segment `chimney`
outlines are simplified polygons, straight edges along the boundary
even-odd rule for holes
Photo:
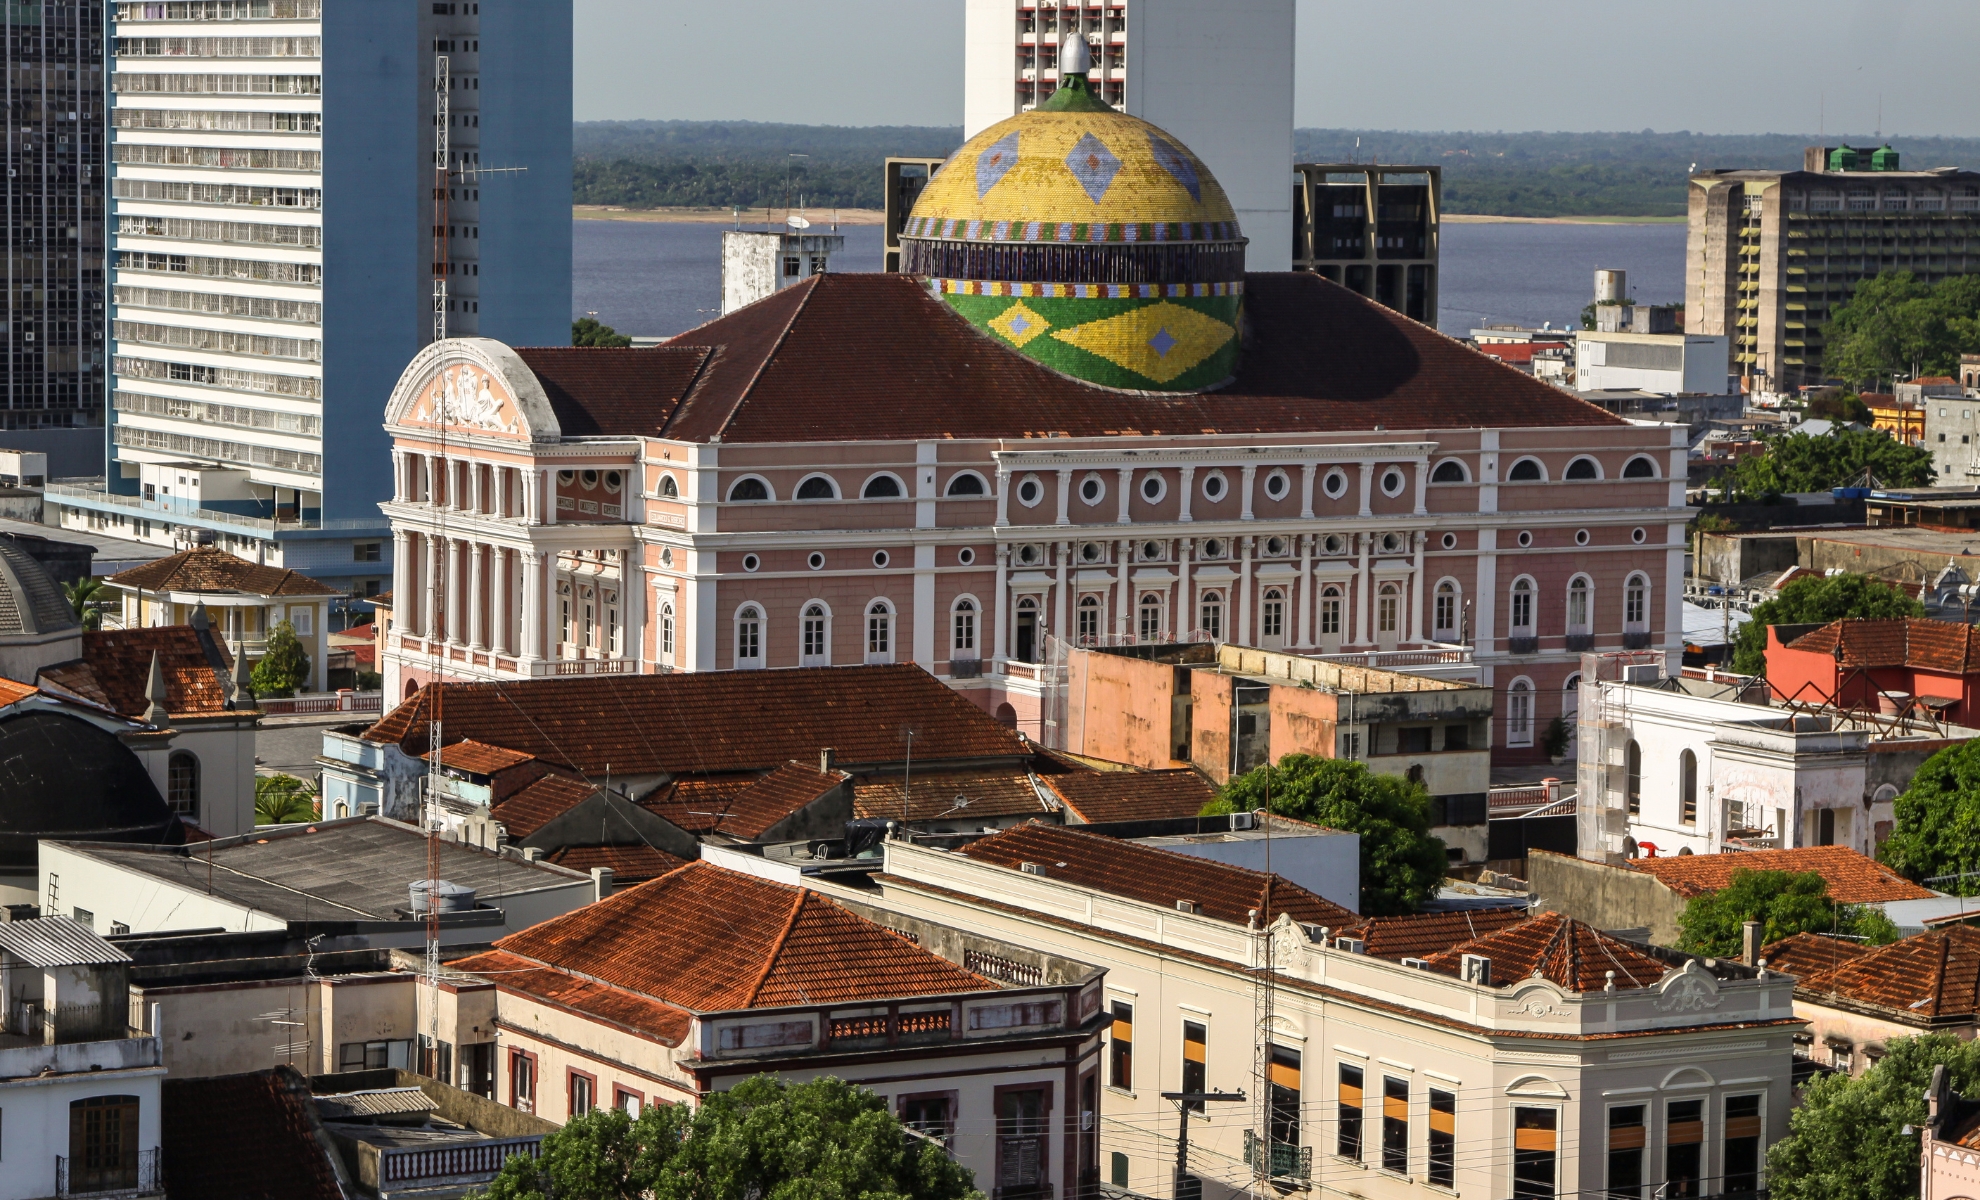
[[[612,868],[606,867],[593,867],[590,872],[593,881],[594,893],[594,902],[599,901],[612,894],[614,887],[614,872]]]
[[[541,859],[542,851],[540,847],[530,846],[526,846],[522,848],[522,855],[525,861],[530,862],[536,862]]]
[[[154,650],[150,664],[148,680],[144,693],[148,703],[142,719],[148,724],[162,728],[169,724],[170,718],[166,705],[168,695],[158,652]]]
[[[819,769],[821,774],[828,774],[833,773],[835,766],[835,749],[829,747],[820,749],[819,758]]]
[[[1755,966],[1759,963],[1763,932],[1763,924],[1753,919],[1742,923],[1741,960],[1747,966]]]

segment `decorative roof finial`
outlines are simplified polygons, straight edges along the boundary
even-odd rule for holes
[[[233,646],[232,697],[233,707],[237,710],[255,710],[258,706],[251,684],[250,674],[245,651],[245,640]]]
[[[1068,74],[1088,75],[1092,67],[1092,58],[1090,49],[1083,36],[1073,33],[1066,38],[1061,56],[1060,72],[1062,80]]]
[[[188,621],[189,626],[198,631],[204,631],[210,628],[211,620],[203,601],[201,598],[196,603],[195,608]]]
[[[153,651],[145,693],[148,704],[142,720],[148,724],[162,728],[170,722],[170,715],[166,705],[168,695],[158,650]]]
[[[1039,108],[1045,111],[1113,111],[1092,87],[1088,78],[1093,66],[1092,53],[1083,36],[1076,33],[1067,36],[1061,51],[1059,63],[1059,87]]]

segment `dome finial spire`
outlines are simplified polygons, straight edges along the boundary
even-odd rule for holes
[[[1075,33],[1066,38],[1061,56],[1060,72],[1062,80],[1069,75],[1086,75],[1091,71],[1092,63],[1091,50],[1082,35]]]
[[[1093,64],[1092,53],[1082,34],[1067,35],[1059,57],[1059,87],[1040,107],[1043,111],[1113,111],[1091,84],[1089,77]]]

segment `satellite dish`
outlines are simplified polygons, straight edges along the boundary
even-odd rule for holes
[[[787,217],[787,226],[793,229],[803,230],[810,227],[810,222],[805,217],[793,214]]]

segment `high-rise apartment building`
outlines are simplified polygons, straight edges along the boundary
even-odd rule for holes
[[[1110,105],[1155,124],[1200,154],[1227,192],[1248,243],[1247,261],[1252,271],[1291,270],[1294,241],[1292,170],[1295,0],[1224,0],[1214,5],[1173,0],[967,0],[964,133],[967,138],[1050,97],[1059,84],[1058,58],[1067,36],[1077,33],[1092,47],[1092,87]]]
[[[380,589],[391,572],[389,529],[377,505],[391,493],[391,453],[377,416],[406,362],[435,336],[435,272],[446,279],[446,334],[567,345],[570,316],[571,2],[495,5],[463,0],[147,0],[114,3],[110,30],[112,375],[108,476],[102,489],[52,488],[62,521],[160,542],[212,541],[253,558],[306,571],[361,596]],[[444,182],[434,159],[444,110],[448,147]]]
[[[1823,327],[1859,282],[1890,270],[1907,270],[1928,283],[1953,275],[1980,272],[1980,173],[1948,168],[1904,172],[1894,149],[1863,151],[1847,147],[1809,147],[1802,171],[1720,170],[1698,172],[1690,177],[1686,286],[1686,333],[1729,336],[1733,371],[1757,397],[1823,382]]]
[[[7,137],[6,220],[8,243],[5,308],[0,313],[0,344],[6,347],[0,421],[0,444],[48,452],[54,475],[85,474],[101,469],[105,353],[103,15],[102,7],[75,3],[18,5],[5,4]]]
[[[1297,165],[1293,201],[1293,269],[1313,271],[1421,322],[1436,326],[1441,209],[1441,167],[1335,163]]]

